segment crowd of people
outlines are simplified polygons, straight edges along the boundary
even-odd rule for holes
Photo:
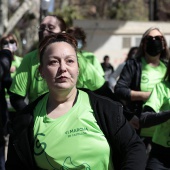
[[[100,63],[96,56],[92,53],[85,50],[86,42],[86,34],[82,27],[68,27],[62,17],[54,15],[47,15],[41,22],[39,28],[39,40],[37,49],[27,54],[23,57],[16,56],[15,52],[19,46],[16,37],[12,34],[7,35],[2,37],[0,41],[0,91],[2,98],[0,105],[0,170],[9,170],[14,169],[21,170],[46,169],[50,170],[55,169],[70,169],[127,170],[168,170],[170,166],[169,158],[170,154],[169,120],[170,116],[169,96],[170,92],[170,52],[165,37],[159,28],[155,27],[149,28],[143,35],[139,46],[130,48],[126,60],[116,69],[110,64],[108,55],[104,56],[103,63]],[[3,137],[9,134],[9,140],[7,157],[6,161],[4,156],[5,141]],[[10,101],[11,107],[7,105]]]

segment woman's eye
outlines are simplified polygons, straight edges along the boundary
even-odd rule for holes
[[[70,59],[66,61],[69,63],[73,63],[75,61],[71,59]]]
[[[58,61],[54,60],[53,60],[49,62],[50,65],[58,63]]]

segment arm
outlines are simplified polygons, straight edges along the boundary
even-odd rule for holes
[[[12,53],[8,50],[1,50],[0,53],[1,59],[0,57],[1,69],[1,73],[0,71],[1,77],[5,75],[6,74],[8,74],[11,66],[12,57]]]
[[[12,59],[12,54],[9,50],[6,49],[2,50],[0,52],[0,81],[3,82],[3,83],[4,88],[8,89],[6,90],[9,91],[10,86],[12,82],[12,79],[10,75],[10,70]]]
[[[157,125],[165,122],[170,119],[170,111],[168,110],[169,111],[164,111],[157,113],[155,113],[155,112],[151,107],[147,106],[145,106],[143,112],[141,113],[140,122],[140,126],[144,128],[145,128]]]
[[[116,159],[121,159],[121,170],[144,170],[146,165],[146,154],[145,147],[143,143],[135,131],[123,117],[122,115],[122,117],[123,119],[121,127],[117,132],[115,136],[115,141],[114,146],[117,152],[115,153],[115,157],[119,157],[117,156],[120,155],[120,157]],[[117,149],[118,148],[120,149]]]
[[[103,132],[109,144],[112,151],[112,159],[115,170],[143,170],[145,169],[146,161],[146,152],[144,144],[136,133],[136,132],[130,125],[126,119],[123,114],[123,108],[121,104],[117,102],[108,99],[101,96],[98,96],[91,92],[89,92],[90,99],[91,105],[94,111],[94,115],[96,119],[99,126]]]
[[[10,88],[10,99],[11,105],[16,109],[14,110],[19,111],[21,110],[27,105],[24,100],[29,90],[30,84],[31,84],[30,81],[31,70],[30,65],[31,61],[31,56],[25,55],[21,63],[16,72],[16,74],[13,79],[12,84]]]
[[[130,61],[127,61],[123,68],[123,70],[122,70],[119,78],[116,84],[114,91],[117,96],[119,96],[120,101],[121,100],[130,101],[131,99],[131,88],[132,80],[133,82],[136,77],[134,77],[135,75],[136,69],[135,62],[132,60],[128,60]]]
[[[149,92],[137,91],[131,90],[131,95],[130,93],[131,97],[131,101],[137,101],[141,100],[142,101],[146,101],[149,97],[151,93],[152,92]]]

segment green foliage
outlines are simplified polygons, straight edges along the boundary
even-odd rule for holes
[[[76,19],[83,19],[83,17],[79,10],[74,6],[65,6],[61,9],[56,9],[56,11],[54,12],[57,16],[58,15],[62,16],[65,21],[67,24],[67,26],[72,26],[73,24],[73,20]]]
[[[122,2],[120,1],[117,3],[113,4],[113,6],[109,7],[108,11],[110,11],[106,14],[109,18],[113,19],[120,20],[130,20],[147,21],[148,19],[148,7],[144,1],[138,0],[132,1],[134,0],[130,0],[126,2]]]

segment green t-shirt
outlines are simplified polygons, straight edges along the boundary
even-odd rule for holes
[[[147,102],[146,101],[145,105],[149,106],[156,112],[164,111],[169,110],[170,110],[170,83],[168,82],[164,82],[164,81],[160,83],[156,85],[156,86],[153,90],[151,95]],[[157,125],[155,131],[153,135],[152,141],[155,143],[165,147],[170,147],[170,120],[167,121],[161,124]]]
[[[21,63],[23,58],[21,57],[17,57],[19,56],[14,55],[14,60],[12,60],[11,66],[14,66],[16,70],[15,71],[11,73],[11,76],[13,79],[15,75],[17,70]],[[10,111],[14,111],[14,109],[11,105],[8,93],[6,91],[6,99],[9,112]]]
[[[105,75],[102,67],[101,66],[101,65],[99,61],[95,55],[93,53],[82,50],[79,54],[78,52],[78,56],[82,56],[81,55],[84,57],[94,66],[95,70],[97,70],[97,73],[98,71],[100,75],[103,76]]]
[[[21,57],[17,57],[19,56],[14,55],[14,60],[12,62],[11,66],[15,66],[16,68],[16,70],[17,70],[21,63],[23,58]],[[11,77],[13,78],[15,76],[16,72],[15,70],[15,72],[11,73]]]
[[[38,70],[39,64],[38,51],[36,50],[29,53],[25,56],[24,57],[20,65],[14,78],[11,86],[10,91],[19,95],[24,96],[28,95],[29,102],[31,102],[35,100],[35,99],[49,90],[46,89],[48,89],[46,84],[44,80],[41,77]]]
[[[38,69],[39,65],[38,51],[36,50],[29,53],[24,57],[20,66],[17,71],[16,75],[13,80],[12,87],[11,85],[10,91],[19,95],[24,96],[28,95],[29,102],[33,102],[36,98],[45,93],[49,90],[46,83],[42,78],[39,73]],[[84,57],[78,57],[79,67],[79,75],[78,80],[77,87],[83,88],[87,88],[91,90],[95,90],[101,87],[104,83],[105,82],[104,77],[102,77],[94,67],[94,66],[87,61]]]
[[[78,55],[79,71],[79,75],[77,85],[77,87],[82,88],[87,88],[93,91],[98,89],[105,83],[105,79],[104,78],[94,67],[89,61],[88,63],[88,60],[83,56]]]
[[[166,71],[166,67],[164,63],[160,61],[160,62],[159,66],[155,67],[151,66],[148,64],[146,62],[144,58],[142,58],[142,67],[141,82],[140,87],[141,85],[141,91],[150,92],[152,91],[156,84],[162,81],[165,75]],[[143,136],[152,137],[153,134],[156,126],[152,126],[154,127],[146,128],[142,128],[141,131],[140,135]]]
[[[36,163],[39,168],[51,170],[56,169],[73,169],[80,170],[84,169],[107,170],[113,170],[111,158],[110,148],[106,139],[103,133],[99,127],[93,115],[93,111],[91,107],[88,95],[84,92],[79,90],[79,93],[77,101],[73,107],[64,115],[58,118],[54,119],[48,117],[46,111],[46,107],[48,98],[48,94],[39,102],[34,111],[34,136],[35,140],[34,147],[34,156]]]

